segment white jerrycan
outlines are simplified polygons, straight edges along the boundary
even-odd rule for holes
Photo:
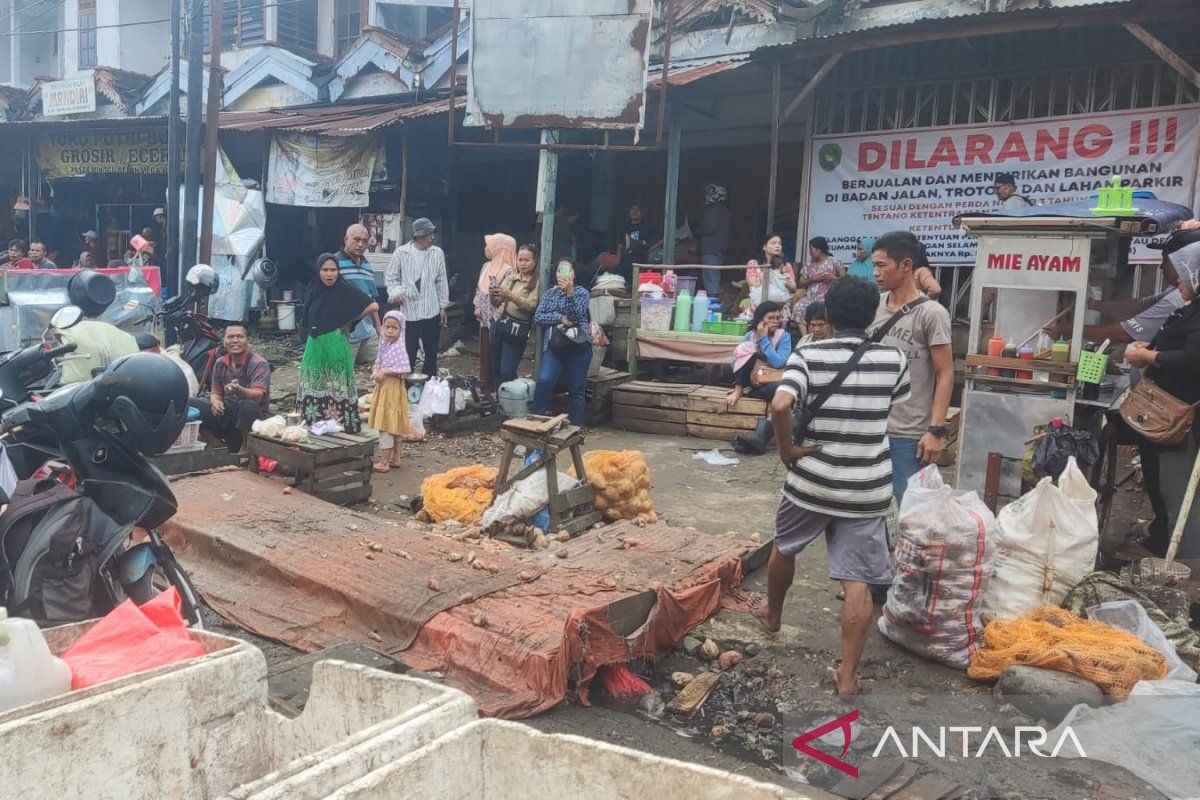
[[[0,607],[0,712],[66,693],[71,690],[71,673],[67,663],[51,654],[39,628],[33,620],[7,617],[6,609]]]

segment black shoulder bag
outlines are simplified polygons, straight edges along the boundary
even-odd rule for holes
[[[828,398],[846,379],[855,368],[872,344],[880,342],[900,320],[928,298],[923,296],[903,306],[870,335],[866,337],[830,382],[807,403],[796,408],[793,414],[793,443],[798,445],[802,443],[817,412]]]

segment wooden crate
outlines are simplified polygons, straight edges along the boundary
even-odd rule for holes
[[[630,381],[632,377],[629,373],[605,367],[602,367],[598,375],[587,378],[587,405],[585,409],[585,424],[593,427],[608,423],[612,416],[613,394],[617,387]]]
[[[369,499],[372,492],[371,477],[376,443],[376,439],[354,434],[336,433],[323,436],[309,435],[308,441],[292,443],[251,434],[246,439],[246,451],[250,458],[250,471],[259,472],[258,457],[263,457],[277,461],[284,472],[290,474],[290,483],[309,494],[335,504],[348,505]]]
[[[727,388],[689,384],[669,384],[644,381],[632,381],[619,386],[613,393],[613,427],[640,432],[688,436],[707,439],[730,440],[737,434],[752,431],[765,413],[766,402],[743,397],[730,409],[725,400]]]

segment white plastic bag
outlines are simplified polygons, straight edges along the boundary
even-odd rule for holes
[[[409,430],[406,438],[411,441],[419,441],[424,439],[426,432],[424,422],[424,415],[419,406],[410,406]]]
[[[946,486],[936,466],[927,466],[909,480],[899,514],[899,533],[895,549],[896,575],[877,627],[885,637],[923,656],[960,669],[966,667],[971,653],[982,644],[979,611],[985,581],[992,567],[997,526],[995,517],[974,492],[958,493]]]
[[[448,380],[433,375],[426,383],[422,392],[420,403],[420,409],[426,418],[435,415],[445,415],[449,413],[451,389]]]
[[[515,484],[494,500],[491,506],[484,512],[482,523],[485,530],[497,523],[515,519],[524,520],[532,516],[548,504],[549,496],[546,469],[540,469]],[[578,481],[565,473],[559,472],[557,478],[559,492],[566,491],[578,485]]]
[[[1096,493],[1089,485],[1072,457],[1055,486],[1050,477],[1043,478],[1032,491],[1002,509],[998,515],[999,533],[996,543],[996,567],[984,596],[983,612],[999,617],[1015,617],[1042,605],[1058,605],[1075,585],[1094,569],[1098,543],[1098,522],[1095,507]]]
[[[1196,683],[1197,673],[1185,664],[1179,657],[1174,646],[1167,638],[1160,627],[1152,620],[1139,602],[1132,599],[1124,599],[1102,603],[1085,610],[1089,619],[1101,621],[1115,628],[1133,633],[1144,643],[1162,652],[1166,659],[1168,668],[1165,679],[1170,680],[1179,680]]]

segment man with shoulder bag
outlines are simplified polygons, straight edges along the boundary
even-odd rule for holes
[[[891,463],[887,442],[888,415],[892,405],[910,397],[907,360],[896,348],[877,343],[864,331],[873,321],[880,294],[870,282],[848,276],[831,284],[825,300],[833,336],[827,340],[799,345],[789,358],[782,382],[771,403],[771,418],[781,459],[788,470],[776,518],[773,547],[769,562],[767,604],[752,613],[768,632],[780,630],[784,598],[794,578],[795,556],[823,533],[827,540],[829,577],[842,583],[844,598],[841,623],[843,658],[834,675],[838,695],[854,694],[861,690],[857,671],[873,615],[869,584],[891,582],[891,568],[884,519],[891,501]]]

